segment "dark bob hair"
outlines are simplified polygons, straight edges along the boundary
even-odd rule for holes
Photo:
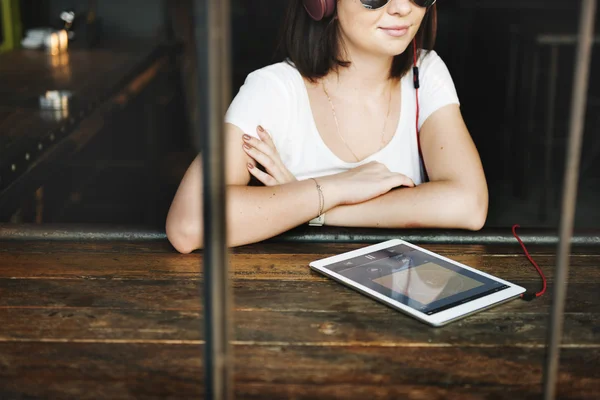
[[[350,66],[350,62],[341,59],[340,29],[337,18],[332,17],[317,21],[313,20],[308,14],[304,8],[302,0],[289,0],[279,45],[279,56],[287,61],[293,62],[301,75],[313,82],[317,79],[323,77],[333,69]],[[427,12],[416,35],[417,49],[432,49],[435,43],[437,28],[437,9],[435,3]],[[390,73],[390,78],[401,78],[410,70],[413,64],[413,42],[402,54],[394,57]]]

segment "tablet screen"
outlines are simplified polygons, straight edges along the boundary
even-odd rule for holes
[[[509,288],[507,285],[432,256],[406,245],[400,245],[373,252],[326,266],[326,268],[386,296],[426,314],[430,315],[501,290]]]

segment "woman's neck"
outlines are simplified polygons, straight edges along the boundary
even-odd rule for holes
[[[349,67],[341,67],[329,74],[325,79],[325,84],[335,92],[337,96],[346,96],[362,98],[368,98],[377,97],[387,93],[390,87],[390,73],[393,57],[384,57],[365,54],[359,54],[348,55],[343,58],[351,63]]]

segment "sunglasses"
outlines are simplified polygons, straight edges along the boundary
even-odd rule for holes
[[[391,0],[360,0],[362,5],[366,8],[371,10],[375,10],[383,7],[387,5]],[[436,0],[410,0],[419,7],[429,7],[436,3]]]

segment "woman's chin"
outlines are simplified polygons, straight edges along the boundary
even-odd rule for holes
[[[402,42],[398,42],[394,43],[386,43],[382,45],[380,42],[375,45],[368,46],[363,46],[361,51],[365,52],[378,57],[391,58],[395,57],[404,53],[408,48],[410,43]]]
[[[406,51],[408,46],[406,45],[402,45],[398,46],[391,46],[384,48],[379,51],[380,52],[382,56],[390,57],[394,57],[402,54]]]

